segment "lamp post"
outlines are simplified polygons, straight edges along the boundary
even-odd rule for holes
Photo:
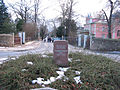
[[[37,29],[38,33],[38,41],[40,41],[40,29]]]
[[[66,34],[66,26],[64,26],[64,41],[66,38],[65,39]]]

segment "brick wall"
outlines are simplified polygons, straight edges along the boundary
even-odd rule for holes
[[[110,39],[94,38],[92,38],[92,40],[90,48],[91,50],[102,51],[120,51],[120,40]]]
[[[3,46],[10,47],[14,46],[14,35],[12,34],[0,34],[0,46]]]

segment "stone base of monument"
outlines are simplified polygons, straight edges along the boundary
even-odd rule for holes
[[[59,66],[65,67],[69,66],[68,63],[68,42],[64,40],[57,40],[59,41],[55,41],[54,44],[54,63]]]

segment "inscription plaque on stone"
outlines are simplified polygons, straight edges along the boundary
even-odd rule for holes
[[[54,61],[57,65],[62,66],[68,66],[68,42],[64,40],[58,40],[60,41],[55,41],[54,44]]]

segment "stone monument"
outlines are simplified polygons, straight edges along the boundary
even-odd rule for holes
[[[59,66],[63,66],[64,67],[68,66],[68,42],[64,40],[57,40],[59,41],[55,41],[54,44],[54,58],[53,56],[55,64],[57,64]]]

